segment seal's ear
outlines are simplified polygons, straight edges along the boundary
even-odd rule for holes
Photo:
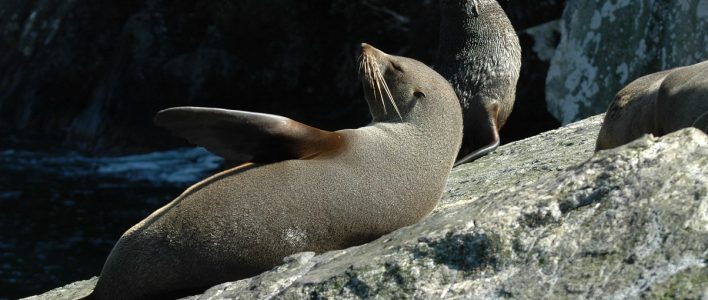
[[[325,152],[334,150],[342,145],[342,137],[336,133],[322,130],[297,122],[285,117],[275,115],[223,109],[196,107],[176,107],[163,110],[157,113],[154,119],[155,124],[170,129],[174,135],[186,138],[187,140],[229,160],[239,162],[268,163],[291,159],[302,159],[311,158]]]

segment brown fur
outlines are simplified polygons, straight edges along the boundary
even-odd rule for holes
[[[659,136],[687,127],[695,127],[704,131],[708,131],[708,116],[704,113],[708,112],[708,61],[693,65],[667,70],[640,77],[618,92],[608,109],[596,143],[596,151],[612,148],[625,144],[640,137],[645,134],[651,134]]]
[[[436,69],[450,81],[458,96],[463,110],[464,136],[457,164],[472,161],[496,149],[499,144],[499,130],[503,127],[512,111],[515,100],[515,93],[521,65],[521,50],[518,38],[512,25],[505,13],[496,0],[441,0],[442,16],[440,30],[440,39]]]
[[[462,132],[461,110],[454,92],[445,79],[423,64],[407,58],[388,55],[368,45],[362,45],[362,52],[374,58],[394,97],[401,116],[389,107],[384,113],[379,99],[373,98],[373,87],[362,77],[366,98],[375,123],[362,128],[336,131],[343,141],[338,150],[306,159],[294,159],[265,164],[253,164],[224,172],[193,186],[182,195],[127,231],[113,249],[104,266],[93,296],[102,299],[127,299],[183,296],[199,292],[216,284],[252,276],[278,265],[285,256],[302,251],[321,252],[365,243],[403,226],[413,224],[428,214],[438,202],[461,142]],[[393,69],[394,62],[401,70]]]

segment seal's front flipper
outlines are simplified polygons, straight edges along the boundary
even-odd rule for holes
[[[334,150],[342,145],[342,137],[336,133],[322,130],[297,122],[285,117],[275,115],[214,108],[192,107],[176,107],[163,110],[156,114],[154,121],[157,125],[170,129],[175,135],[185,138],[194,144],[204,147],[214,153],[232,161],[239,162],[270,163],[284,160],[310,158],[322,153]]]
[[[489,108],[485,109],[489,118],[486,123],[476,124],[478,126],[468,126],[472,128],[467,128],[468,125],[465,125],[466,134],[470,135],[472,141],[477,143],[484,142],[481,147],[477,148],[454,163],[453,167],[473,161],[497,149],[500,143],[500,138],[498,132],[500,127],[499,112],[500,111],[498,103],[494,103]]]
[[[495,150],[499,145],[500,141],[498,135],[494,135],[496,136],[495,140],[491,143],[487,145],[472,152],[454,163],[453,167],[469,162],[473,161]]]

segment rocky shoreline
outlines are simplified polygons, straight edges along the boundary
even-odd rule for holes
[[[708,252],[708,136],[696,129],[687,129],[659,138],[648,135],[625,146],[593,154],[594,143],[602,118],[601,114],[521,141],[505,145],[486,157],[454,169],[450,175],[445,193],[433,213],[417,224],[403,228],[365,245],[321,254],[301,253],[288,257],[283,265],[255,277],[219,285],[189,299],[343,298],[348,299],[404,297],[417,299],[436,298],[537,298],[558,297],[601,298],[699,298],[708,296]],[[75,299],[89,293],[96,278],[74,283],[28,299]]]

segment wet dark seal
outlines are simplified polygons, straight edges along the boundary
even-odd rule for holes
[[[441,0],[441,13],[440,40],[436,68],[441,74],[450,81],[458,96],[463,110],[464,128],[464,137],[457,164],[472,161],[496,149],[499,144],[499,130],[503,127],[512,111],[515,99],[515,93],[521,65],[521,49],[517,35],[507,16],[496,0]]]
[[[360,75],[373,123],[365,127],[331,132],[314,128],[281,116],[210,108],[183,107],[164,110],[156,114],[156,123],[187,139],[231,160],[252,162],[213,176],[189,188],[181,195],[127,231],[120,239],[108,257],[92,297],[100,299],[172,298],[198,293],[213,285],[252,276],[278,265],[285,256],[302,251],[320,252],[362,244],[401,227],[415,223],[428,214],[437,204],[458,151],[462,137],[462,113],[454,90],[443,77],[420,62],[407,58],[390,55],[363,43],[360,64]]]
[[[694,127],[708,133],[708,61],[692,65],[663,71],[651,74],[638,78],[619,91],[610,105],[606,114],[596,142],[596,151],[620,146],[638,138],[645,134],[651,134],[659,136],[687,127]]]

